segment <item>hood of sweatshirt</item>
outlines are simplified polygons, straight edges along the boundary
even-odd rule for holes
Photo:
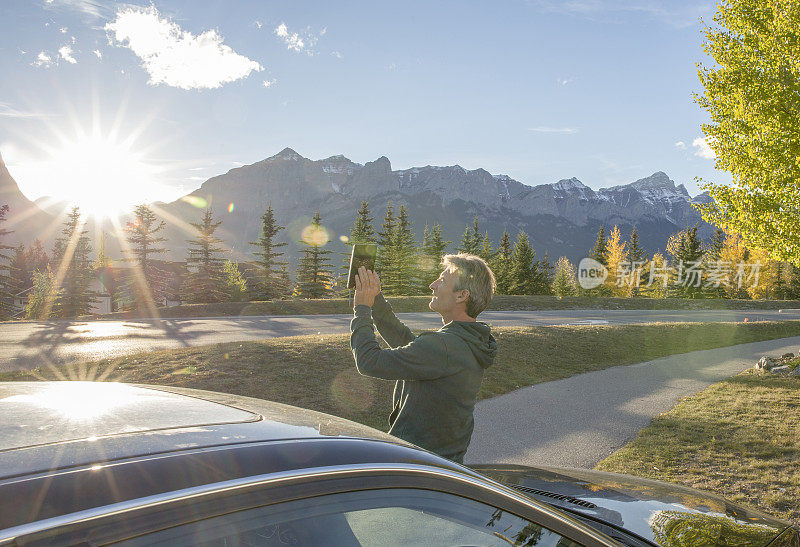
[[[446,333],[455,335],[465,341],[481,367],[485,369],[492,365],[497,352],[497,344],[495,339],[491,334],[491,329],[489,325],[483,322],[452,321],[441,327],[440,332]]]

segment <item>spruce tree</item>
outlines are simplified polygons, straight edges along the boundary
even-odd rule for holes
[[[129,293],[127,297],[122,298],[122,305],[132,304],[138,308],[144,308],[163,301],[165,294],[166,274],[153,259],[154,256],[166,253],[167,249],[161,246],[167,239],[160,234],[166,227],[164,220],[159,220],[153,211],[145,204],[137,205],[134,211],[134,220],[126,225],[124,229],[129,248],[125,251],[128,256],[123,260],[135,263],[136,273],[126,280],[124,292]]]
[[[417,244],[415,240],[412,223],[405,207],[401,205],[394,234],[393,249],[394,262],[389,267],[395,281],[393,294],[410,295],[417,293],[419,284],[420,273],[419,269]]]
[[[422,257],[421,263],[420,294],[427,294],[431,283],[437,279],[440,273],[440,265],[446,249],[451,242],[443,240],[441,226],[436,222],[431,229],[426,223],[421,251]]]
[[[560,298],[566,296],[576,296],[576,280],[575,269],[567,257],[563,256],[558,259],[555,268],[552,285],[553,294]]]
[[[508,232],[504,229],[500,242],[498,250],[493,260],[489,264],[494,273],[497,285],[497,294],[511,294],[513,255],[513,249]]]
[[[717,269],[724,265],[719,264],[725,244],[726,235],[724,229],[716,228],[707,246],[704,259],[704,268],[710,271]],[[704,291],[707,296],[718,298],[723,298],[727,296],[725,285],[721,284],[717,287],[712,286],[706,287]]]
[[[296,293],[303,298],[324,298],[330,296],[332,292],[332,270],[328,256],[332,252],[323,248],[327,241],[327,233],[322,226],[319,210],[317,210],[309,227],[304,230],[304,236],[301,242],[304,246],[297,271],[297,282]]]
[[[357,211],[353,226],[351,227],[349,240],[347,242],[347,252],[343,253],[342,278],[341,285],[343,288],[342,293],[344,297],[349,296],[350,289],[346,286],[349,275],[350,263],[352,252],[352,246],[356,244],[363,244],[376,243],[376,237],[373,225],[373,220],[369,208],[369,202],[362,199],[360,209]]]
[[[45,305],[44,315],[70,318],[88,314],[95,299],[91,286],[94,275],[94,271],[91,258],[91,246],[78,206],[72,208],[65,221],[60,237],[56,239],[53,254],[53,260],[57,268],[55,279],[59,289],[63,292],[60,301],[60,305],[56,307],[54,301]]]
[[[546,250],[544,256],[542,259],[535,261],[534,266],[533,294],[549,295],[552,294],[553,272],[553,266],[549,261],[549,254]]]
[[[589,255],[589,257],[606,266],[608,261],[607,250],[607,242],[604,227],[602,224],[599,228],[595,244]]]
[[[186,264],[188,272],[183,295],[185,301],[209,303],[225,301],[226,295],[223,289],[224,283],[222,268],[225,260],[218,255],[225,251],[221,246],[222,240],[213,234],[223,221],[214,221],[211,209],[207,208],[200,223],[191,223],[197,234],[196,238],[188,241],[189,246]]]
[[[12,290],[12,278],[10,264],[11,256],[6,252],[14,248],[4,243],[5,238],[13,232],[2,227],[3,223],[7,220],[6,216],[9,210],[9,206],[5,204],[0,207],[0,319],[7,319],[13,314],[13,300],[14,294]]]
[[[395,276],[394,266],[398,258],[394,256],[395,250],[395,234],[397,223],[391,203],[387,201],[387,208],[381,228],[377,235],[378,251],[376,262],[376,269],[380,276],[382,289],[385,294],[393,294],[398,282]]]
[[[632,275],[635,275],[636,268],[640,268],[640,273],[639,282],[641,283],[644,270],[644,262],[646,259],[646,253],[641,244],[636,226],[634,226],[631,233],[627,248],[627,260],[633,270]],[[632,297],[639,297],[640,290],[635,277],[628,293]]]
[[[271,300],[285,295],[290,287],[282,278],[280,274],[286,262],[281,258],[284,254],[276,250],[285,246],[286,242],[276,242],[277,234],[285,227],[278,225],[270,202],[265,212],[261,217],[261,229],[258,241],[249,243],[259,249],[253,254],[259,258],[254,263],[256,274],[256,280],[251,292],[254,299],[259,300]]]
[[[493,260],[496,253],[492,246],[491,240],[489,237],[487,230],[482,237],[481,241],[481,245],[477,255],[481,257],[487,264]]]
[[[531,246],[527,233],[521,231],[518,235],[514,248],[510,276],[510,293],[517,295],[525,295],[534,294],[535,290],[536,270],[534,266],[535,252]]]
[[[478,255],[482,247],[483,241],[483,237],[480,233],[479,224],[479,219],[477,215],[474,216],[472,227],[468,226],[466,227],[460,244],[456,250],[460,253],[466,253]]]
[[[668,293],[669,296],[688,298],[698,298],[702,296],[704,291],[703,285],[704,281],[702,273],[703,267],[702,260],[704,253],[701,240],[697,235],[697,224],[679,233],[677,237],[668,248],[673,257],[675,268],[681,268],[681,278],[675,278]],[[701,270],[698,274],[687,274],[687,269],[692,268]],[[699,286],[695,286],[699,281]]]

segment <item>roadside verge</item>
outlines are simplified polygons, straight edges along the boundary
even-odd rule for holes
[[[800,523],[800,435],[800,378],[771,375],[752,370],[747,371],[712,385],[694,395],[681,400],[674,408],[656,418],[631,442],[598,464],[597,469],[657,479],[712,491],[727,498],[757,507],[771,514]]]

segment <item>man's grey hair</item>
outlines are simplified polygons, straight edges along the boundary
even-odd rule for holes
[[[496,281],[493,273],[485,261],[478,256],[466,253],[444,255],[441,263],[442,269],[452,269],[456,274],[455,291],[468,290],[469,296],[467,303],[466,312],[470,317],[475,318],[487,307],[493,296],[496,289]]]

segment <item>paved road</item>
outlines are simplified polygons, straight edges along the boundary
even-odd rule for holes
[[[630,441],[656,416],[671,409],[679,398],[693,394],[710,384],[752,367],[762,355],[778,356],[790,351],[797,354],[800,344],[800,336],[675,355],[629,366],[621,366],[579,375],[522,389],[478,403],[475,412],[475,430],[465,459],[466,463],[489,463],[500,462],[527,465],[550,465],[592,468],[600,461]]]
[[[84,361],[145,351],[306,334],[331,334],[348,332],[350,315],[315,315],[311,316],[265,316],[153,320],[71,322],[67,321],[0,323],[0,371]],[[496,326],[521,326],[575,324],[618,324],[663,321],[724,321],[800,319],[800,310],[771,311],[685,311],[613,310],[559,310],[549,311],[484,312],[480,318]],[[435,329],[442,325],[438,316],[432,313],[398,314],[412,329]]]

